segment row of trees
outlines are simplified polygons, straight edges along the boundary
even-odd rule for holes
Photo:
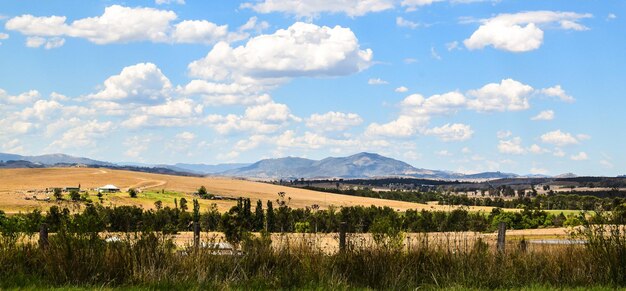
[[[173,208],[165,207],[154,210],[146,210],[133,206],[105,207],[99,204],[89,204],[82,212],[73,214],[66,208],[52,206],[46,214],[38,210],[22,214],[7,216],[0,212],[0,232],[7,234],[22,232],[32,233],[37,232],[42,223],[47,223],[52,233],[63,229],[74,232],[99,232],[105,230],[115,232],[150,231],[161,231],[165,233],[173,233],[179,231],[191,230],[192,222],[198,221],[204,231],[221,231],[229,235],[252,231],[285,232],[338,232],[341,222],[347,222],[348,232],[370,232],[376,221],[383,221],[392,228],[403,231],[416,232],[449,231],[487,231],[494,230],[498,222],[505,221],[512,228],[520,228],[557,227],[565,225],[576,225],[578,217],[574,216],[555,215],[539,210],[525,210],[521,212],[502,212],[497,208],[488,214],[480,212],[474,213],[462,208],[447,212],[442,211],[410,210],[400,213],[389,207],[366,207],[358,206],[335,208],[320,210],[318,206],[294,209],[288,206],[288,202],[282,195],[280,200],[263,202],[257,201],[253,211],[250,199],[239,199],[237,205],[224,213],[220,213],[214,203],[207,211],[201,213],[197,200],[193,200],[193,210],[190,212],[180,207]]]

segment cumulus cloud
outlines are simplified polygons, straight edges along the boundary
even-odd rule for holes
[[[571,103],[575,101],[575,99],[571,96],[567,94],[566,93],[561,87],[560,85],[556,85],[556,86],[540,90],[540,93],[550,97],[556,97],[560,99],[561,101]]]
[[[287,105],[278,103],[271,102],[265,104],[248,107],[243,115],[229,114],[225,116],[219,115],[210,115],[205,119],[205,123],[210,127],[214,129],[221,134],[228,134],[234,132],[246,132],[269,133],[275,132],[285,126],[292,121],[301,121],[301,119],[291,113]]]
[[[18,95],[10,95],[4,90],[0,88],[0,103],[16,105],[17,104],[26,104],[31,103],[40,98],[40,93],[36,90],[32,90],[22,93]]]
[[[431,135],[437,136],[442,140],[447,142],[450,141],[462,141],[467,140],[471,138],[474,132],[469,125],[456,123],[454,124],[446,124],[440,127],[431,128],[426,131],[426,134]]]
[[[526,151],[521,144],[521,138],[519,137],[515,137],[509,140],[500,140],[498,145],[498,149],[500,153],[518,155],[524,154]]]
[[[541,112],[535,116],[531,118],[531,120],[536,121],[544,121],[553,120],[555,115],[553,110],[546,110]]]
[[[331,111],[324,114],[312,114],[306,121],[306,126],[314,130],[319,131],[338,131],[345,130],[357,125],[361,124],[363,120],[358,114],[352,113],[335,112]]]
[[[404,86],[401,86],[394,89],[394,91],[398,93],[404,93],[408,91],[409,90],[408,88]]]
[[[507,130],[508,131],[498,131],[496,134],[496,135],[498,139],[502,139],[510,137],[512,134],[512,132]]]
[[[113,124],[111,121],[103,122],[96,120],[90,120],[68,130],[58,139],[52,142],[46,149],[54,151],[69,149],[67,148],[82,148],[95,146],[97,140],[108,135],[113,128]]]
[[[398,16],[396,19],[396,25],[399,27],[403,27],[413,29],[415,29],[420,26],[419,25],[418,23],[408,20],[407,20],[402,17]]]
[[[344,0],[340,1],[326,0],[260,0],[262,1],[242,3],[241,8],[248,8],[260,13],[272,13],[277,12],[292,15],[301,18],[311,18],[316,17],[320,14],[325,13],[341,13],[353,17],[362,16],[368,13],[384,11],[394,7],[394,0]]]
[[[172,87],[171,83],[168,79],[155,64],[149,63],[141,63],[123,68],[120,74],[109,77],[104,83],[102,91],[86,96],[90,99],[132,103],[152,104],[165,99],[168,95]]]
[[[569,133],[563,132],[560,130],[555,130],[557,131],[552,131],[544,134],[539,138],[545,143],[552,144],[558,146],[565,146],[569,145],[578,144],[579,140],[571,134]]]
[[[197,115],[202,113],[203,109],[203,105],[197,105],[190,99],[177,99],[175,100],[168,100],[163,104],[153,106],[143,107],[141,108],[143,112],[149,115],[157,116],[162,117],[175,117]]]
[[[516,111],[528,109],[529,105],[528,99],[534,91],[532,87],[512,79],[504,79],[499,83],[490,83],[477,90],[470,90],[467,94],[476,98],[469,101],[468,104],[469,108],[482,112],[497,111]]]
[[[145,41],[165,43],[169,42],[182,43],[196,43],[213,44],[219,41],[235,41],[247,38],[249,35],[239,32],[228,32],[228,25],[218,25],[205,20],[184,20],[175,24],[173,22],[179,17],[173,11],[142,7],[128,7],[117,5],[113,5],[105,8],[103,15],[79,19],[69,23],[66,16],[35,16],[28,14],[15,17],[8,20],[5,25],[7,30],[17,31],[28,37],[26,46],[33,47],[43,46],[48,49],[64,45],[64,37],[84,38],[93,43],[101,45],[106,44]],[[181,2],[177,1],[163,1],[157,4],[175,2]]]
[[[368,84],[371,85],[385,85],[390,83],[380,78],[371,78],[368,80]]]
[[[592,14],[582,14],[571,12],[537,11],[531,11],[512,14],[501,14],[489,19],[482,19],[480,27],[467,39],[463,41],[465,45],[469,50],[482,49],[487,46],[492,46],[497,49],[513,52],[525,52],[537,49],[543,44],[544,32],[541,26],[555,26],[560,29],[581,31],[589,28],[579,23],[582,19],[592,17]]]
[[[237,80],[264,79],[268,80],[290,78],[302,76],[338,76],[352,74],[368,68],[371,64],[373,52],[369,49],[361,50],[357,38],[349,28],[319,26],[312,24],[297,22],[288,28],[278,30],[274,34],[262,35],[249,39],[246,44],[235,48],[224,42],[217,43],[205,57],[188,65],[190,75],[201,79],[222,81],[227,80]]]
[[[155,0],[155,4],[159,5],[168,4],[178,4],[182,5],[185,4],[185,0]]]
[[[578,154],[572,155],[570,157],[571,160],[577,161],[581,161],[588,160],[588,155],[584,152],[579,152]]]
[[[377,123],[371,123],[367,128],[365,134],[369,136],[401,137],[407,137],[412,136],[421,131],[425,130],[426,125],[428,124],[429,118],[426,116],[413,116],[401,115],[395,120],[388,123],[381,124]]]

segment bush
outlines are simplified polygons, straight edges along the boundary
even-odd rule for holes
[[[130,188],[128,191],[129,196],[132,198],[136,198],[138,193],[137,192],[134,188]]]

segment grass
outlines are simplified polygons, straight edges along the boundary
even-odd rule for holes
[[[177,289],[423,289],[447,288],[451,290],[484,289],[520,289],[524,290],[585,289],[598,289],[626,287],[626,236],[618,226],[608,230],[604,228],[586,228],[579,233],[591,242],[585,246],[575,245],[522,249],[516,247],[516,242],[509,243],[505,253],[499,253],[491,246],[478,239],[461,247],[457,245],[435,245],[419,244],[408,249],[391,247],[382,243],[353,244],[346,251],[329,253],[322,250],[312,241],[303,240],[296,244],[285,242],[273,247],[267,235],[242,242],[243,255],[218,255],[208,249],[188,247],[184,252],[179,252],[167,237],[154,233],[131,233],[123,242],[105,243],[97,235],[60,232],[50,237],[50,244],[46,249],[39,248],[34,241],[0,236],[0,289],[80,288]]]

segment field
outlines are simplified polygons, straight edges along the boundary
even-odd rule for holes
[[[42,169],[0,169],[0,209],[8,213],[15,213],[39,208],[45,210],[55,202],[47,202],[24,199],[36,195],[39,200],[51,195],[38,192],[49,188],[75,186],[81,185],[81,189],[93,189],[108,184],[113,184],[124,191],[131,187],[143,190],[137,198],[132,199],[126,193],[106,194],[103,198],[103,205],[137,205],[146,209],[153,208],[156,201],[161,200],[164,206],[174,206],[174,200],[184,197],[190,201],[194,198],[192,194],[201,186],[205,186],[209,193],[226,197],[241,197],[265,201],[278,199],[277,192],[286,192],[286,196],[291,198],[289,206],[293,208],[301,208],[315,204],[319,205],[322,210],[332,206],[371,206],[387,206],[400,211],[408,209],[450,210],[455,208],[448,206],[432,205],[327,193],[250,181],[215,177],[189,177],[95,168],[44,168]],[[212,203],[217,204],[219,210],[224,211],[236,204],[232,200],[204,200],[200,199],[202,212]],[[490,211],[492,207],[470,207],[470,211]],[[96,201],[95,192],[91,191],[91,199]]]

